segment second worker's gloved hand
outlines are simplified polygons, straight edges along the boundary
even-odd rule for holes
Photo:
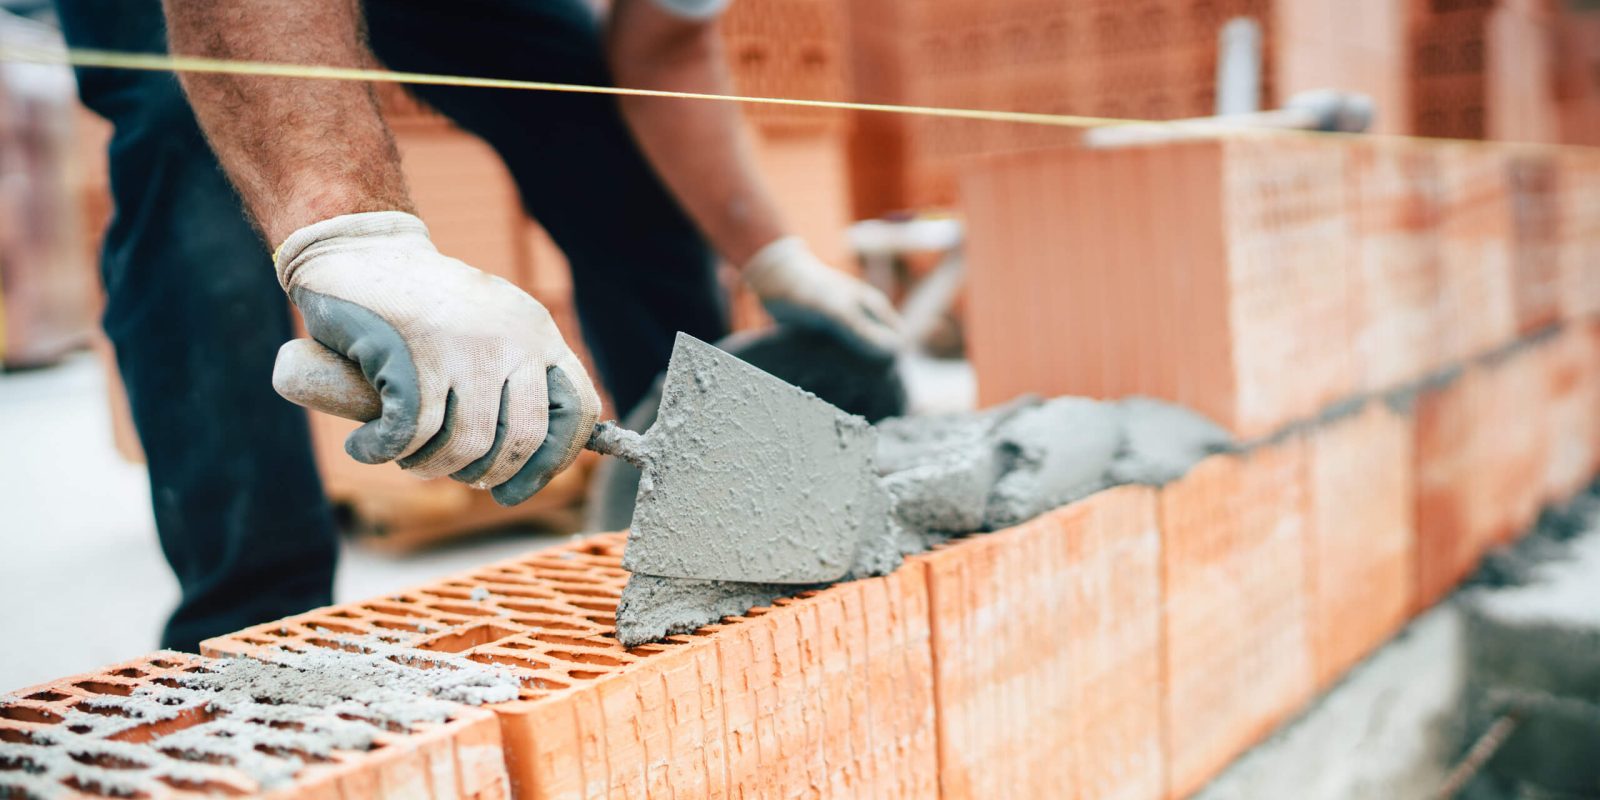
[[[899,349],[901,342],[900,319],[887,297],[868,284],[830,267],[817,258],[799,237],[791,236],[777,240],[758,251],[743,270],[744,277],[770,314],[780,322],[826,328],[867,352],[891,355]]]
[[[280,282],[300,310],[310,334],[322,344],[356,362],[382,399],[382,416],[356,429],[345,442],[348,453],[359,462],[378,463],[394,460],[418,477],[448,476],[492,490],[494,500],[507,506],[524,501],[572,463],[592,432],[599,410],[599,398],[585,370],[563,339],[546,308],[516,286],[437,252],[421,220],[400,211],[343,215],[302,228],[288,237],[274,257]]]

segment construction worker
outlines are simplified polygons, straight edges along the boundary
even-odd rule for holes
[[[524,501],[573,461],[599,411],[595,387],[537,298],[438,251],[412,209],[394,146],[369,86],[351,82],[193,73],[144,72],[81,68],[80,93],[86,105],[115,124],[109,160],[115,214],[106,236],[102,269],[108,297],[105,319],[148,461],[159,536],[182,587],[182,601],[165,628],[163,646],[193,650],[200,639],[329,603],[336,550],[334,525],[315,468],[304,414],[270,391],[275,350],[293,334],[283,292],[296,304],[312,336],[358,363],[383,399],[382,417],[351,434],[346,450],[363,463],[396,462],[419,477],[449,476],[485,487],[504,505]],[[584,339],[619,410],[631,408],[664,368],[676,330],[713,341],[727,331],[714,274],[714,253],[736,266],[774,315],[828,327],[865,349],[892,349],[898,322],[882,294],[823,263],[785,229],[758,177],[731,103],[419,85],[418,97],[491,145],[505,159],[525,206],[568,256]],[[727,0],[616,0],[604,20],[583,0],[334,0],[165,0],[165,21],[156,0],[57,0],[64,33],[74,47],[146,52],[175,52],[226,59],[363,67],[378,61],[396,70],[702,92],[731,90],[713,21]]]

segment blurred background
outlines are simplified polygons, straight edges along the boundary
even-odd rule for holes
[[[778,0],[735,0],[721,27],[740,94],[1157,120],[1276,110],[1304,91],[1336,89],[1370,98],[1374,133],[1527,142],[1600,145],[1600,4],[1557,0]],[[95,258],[111,213],[106,184],[107,125],[77,105],[70,69],[0,61],[0,416],[0,608],[0,688],[30,684],[148,651],[177,592],[156,544],[140,448],[97,316],[101,300]],[[900,302],[914,323],[919,352],[906,369],[914,411],[973,408],[981,391],[967,362],[965,274],[992,267],[962,259],[964,204],[960,172],[973,159],[1074,143],[1082,133],[1065,127],[753,105],[746,113],[765,173],[791,222],[826,260],[858,270]],[[313,415],[320,468],[349,534],[338,590],[340,601],[399,589],[425,578],[503,557],[582,529],[592,460],[585,460],[523,507],[500,509],[484,494],[447,480],[418,482],[392,466],[362,466],[345,457],[341,441],[353,424]],[[387,84],[379,89],[417,205],[442,250],[524,287],[553,311],[569,342],[581,347],[563,257],[519,204],[511,178],[489,148]],[[0,0],[0,41],[58,43],[48,3]],[[739,330],[767,324],[757,302],[728,274],[729,304]]]

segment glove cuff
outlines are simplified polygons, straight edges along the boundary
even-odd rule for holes
[[[761,248],[744,266],[742,274],[748,285],[761,297],[769,294],[789,282],[788,274],[796,262],[815,258],[805,240],[798,236],[792,235],[780,238]]]
[[[273,260],[280,284],[286,292],[292,288],[295,272],[316,255],[332,247],[346,245],[359,245],[361,240],[393,239],[399,237],[414,238],[429,249],[434,249],[426,226],[418,217],[409,213],[396,211],[354,213],[337,216],[300,228],[284,240],[274,253]]]

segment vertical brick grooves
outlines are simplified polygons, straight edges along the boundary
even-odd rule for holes
[[[1326,423],[1310,435],[1306,467],[1309,511],[1305,548],[1309,630],[1317,686],[1326,687],[1404,624],[1411,601],[1414,561],[1412,450],[1412,421],[1381,403],[1371,403],[1356,414]]]
[[[1159,797],[1162,790],[1157,550],[1154,491],[1124,486],[1002,532],[957,542],[916,560],[926,566],[933,630],[936,697],[940,735],[940,788],[946,797],[1073,796],[1088,798]]]
[[[1266,436],[1289,422],[1307,419],[1360,385],[1350,344],[1355,329],[1347,257],[1351,228],[1345,167],[1347,146],[1329,141],[1251,139],[1105,151],[1049,150],[992,159],[967,174],[971,259],[985,268],[974,270],[970,349],[984,403],[996,403],[1026,392],[1117,397],[1136,392],[1190,405],[1246,437]],[[1154,244],[1164,239],[1182,242],[1181,248]],[[1041,291],[1039,280],[1050,282],[1059,291]]]
[[[1205,460],[1184,478],[1162,490],[1163,581],[1167,591],[1164,618],[1169,681],[1166,706],[1171,796],[1186,796],[1299,707],[1312,692],[1311,653],[1306,629],[1304,441],[1292,438],[1241,457],[1225,456]]]

